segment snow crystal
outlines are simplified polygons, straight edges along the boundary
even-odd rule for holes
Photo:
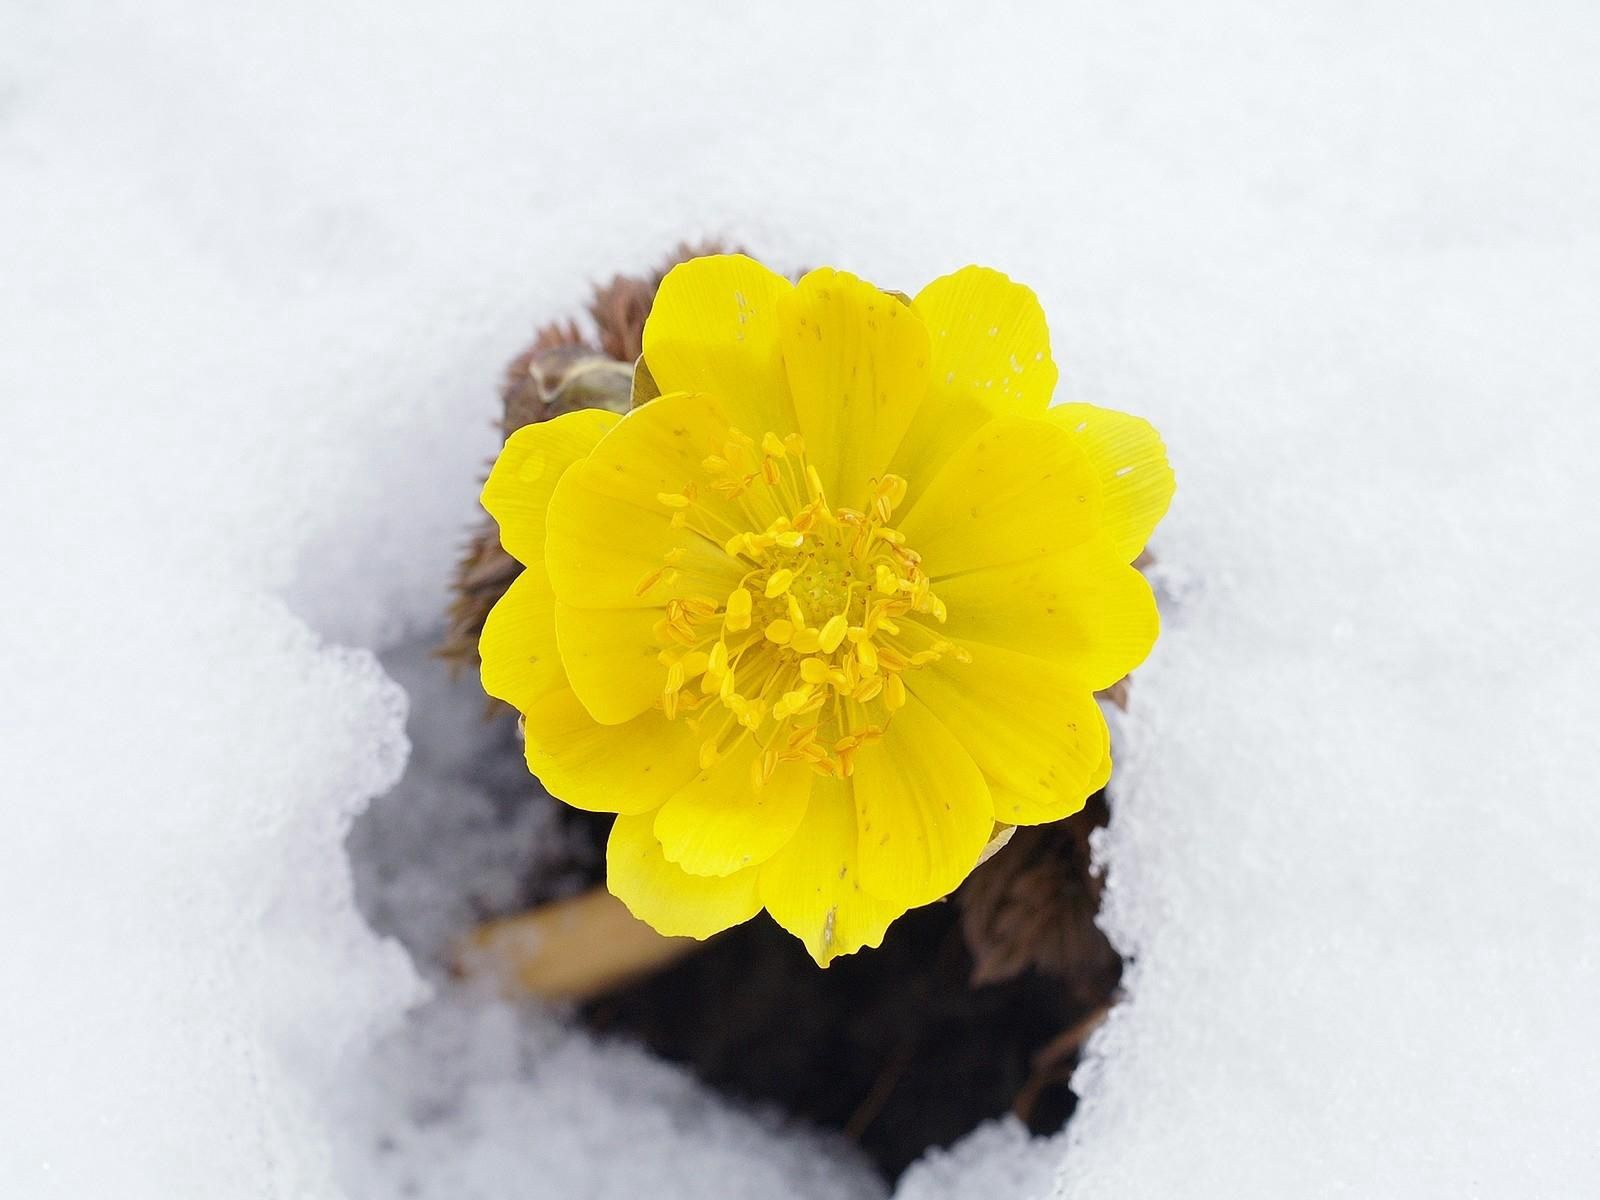
[[[951,1150],[932,1150],[906,1172],[895,1191],[895,1200],[946,1200],[983,1195],[1018,1200],[1039,1200],[1048,1195],[1059,1168],[1060,1152],[1054,1139],[1032,1138],[1024,1124],[1013,1116],[982,1124]]]
[[[840,1139],[784,1126],[773,1116],[734,1113],[678,1071],[627,1045],[599,1043],[545,1016],[448,994],[415,1014],[403,1031],[380,1050],[353,1101],[352,1126],[371,1130],[373,1152],[356,1154],[346,1168],[351,1197],[359,1200],[406,1196],[424,1200],[519,1200],[531,1196],[632,1200],[640,1196],[791,1197],[795,1200],[881,1200],[885,1190],[863,1158]]]
[[[836,262],[895,287],[977,260],[1035,284],[1052,318],[1063,396],[1148,413],[1166,433],[1181,483],[1157,545],[1168,635],[1136,682],[1107,835],[1108,927],[1131,960],[1124,1001],[1090,1044],[1078,1117],[1061,1137],[1033,1143],[1002,1121],[909,1172],[906,1198],[1596,1194],[1600,982],[1595,635],[1600,278],[1600,22],[1587,5],[1178,5],[941,9],[821,4],[790,13],[614,3],[207,6],[68,1],[9,7],[0,46],[0,506],[7,607],[0,733],[8,847],[0,894],[11,974],[0,994],[0,1194],[33,1197],[588,1195],[862,1196],[876,1185],[839,1144],[724,1105],[637,1051],[443,989],[428,959],[463,913],[503,902],[550,832],[533,815],[507,819],[493,780],[473,777],[466,718],[347,841],[353,817],[399,778],[406,754],[403,695],[373,658],[428,634],[493,436],[495,377],[535,324],[570,310],[592,278],[645,264],[682,236],[732,235],[781,265]],[[442,828],[474,863],[471,881],[420,843]],[[384,659],[421,705],[438,699],[402,652]]]
[[[775,1114],[738,1112],[694,1085],[686,1075],[621,1042],[598,1042],[536,1009],[501,1004],[447,980],[451,940],[475,921],[526,907],[525,882],[534,877],[546,895],[582,886],[577,868],[592,865],[593,845],[561,834],[553,802],[526,773],[508,719],[484,723],[484,696],[475,678],[453,678],[425,640],[404,643],[383,657],[384,668],[409,693],[412,755],[403,779],[362,815],[349,836],[358,901],[376,930],[397,936],[440,992],[381,1045],[341,1098],[341,1176],[353,1200],[383,1200],[396,1195],[442,1200],[521,1200],[535,1180],[542,1195],[634,1198],[648,1179],[652,1194],[687,1197],[714,1194],[806,1200],[868,1200],[885,1192],[866,1158],[843,1140],[784,1123]]]
[[[349,839],[358,905],[376,931],[396,937],[411,953],[420,971],[436,980],[446,978],[453,940],[479,920],[522,910],[533,898],[524,892],[529,877],[538,877],[544,899],[572,893],[585,883],[571,868],[593,865],[593,847],[572,845],[558,826],[556,804],[538,788],[523,764],[512,721],[485,722],[485,697],[475,676],[461,673],[456,679],[432,653],[433,638],[405,643],[383,657],[383,667],[411,698],[409,733],[412,751],[404,778],[357,820]]]

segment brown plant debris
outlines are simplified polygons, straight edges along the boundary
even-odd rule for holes
[[[1121,961],[1094,920],[1099,908],[1101,881],[1091,868],[1089,835],[1109,819],[1103,793],[1096,793],[1077,817],[1050,825],[1018,829],[1005,849],[973,874],[958,894],[964,936],[973,956],[972,986],[977,987],[1013,979],[1030,968],[1061,979],[1079,1005],[1088,1009],[1104,1001],[1120,975]]]
[[[656,971],[699,948],[692,938],[663,936],[635,917],[601,884],[580,893],[540,905],[533,909],[482,924],[457,942],[452,967],[455,975],[490,981],[507,999],[531,996],[554,1002],[591,1000]]]
[[[631,396],[633,364],[640,354],[643,328],[659,284],[672,267],[690,258],[727,251],[721,244],[709,241],[696,244],[682,243],[657,269],[640,276],[615,275],[608,283],[596,285],[588,309],[596,331],[591,339],[571,320],[553,322],[538,329],[531,344],[509,364],[502,388],[501,434],[507,437],[521,427],[585,407],[602,407],[625,413]],[[522,568],[501,546],[494,523],[484,518],[472,534],[456,568],[447,630],[437,653],[454,667],[476,669],[479,662],[477,644],[487,615]]]

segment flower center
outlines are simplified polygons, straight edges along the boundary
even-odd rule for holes
[[[746,570],[729,595],[671,599],[654,629],[667,675],[659,707],[669,719],[686,719],[701,738],[700,764],[708,769],[748,737],[758,748],[752,771],[758,787],[785,761],[803,761],[822,774],[848,778],[857,749],[882,735],[896,711],[907,702],[903,673],[947,656],[963,662],[967,654],[936,634],[926,619],[942,624],[947,614],[920,565],[920,557],[889,522],[908,492],[906,480],[890,474],[871,480],[865,510],[831,506],[799,435],[766,434],[758,441],[734,429],[723,452],[703,460],[704,477],[657,499],[672,511],[672,522],[717,543]],[[640,581],[640,596],[672,577],[681,551],[672,551],[663,566]]]

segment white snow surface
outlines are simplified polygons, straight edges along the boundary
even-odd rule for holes
[[[592,279],[648,264],[683,236],[729,235],[781,267],[831,262],[903,289],[973,260],[1035,285],[1051,318],[1062,395],[1148,414],[1166,434],[1181,490],[1155,544],[1168,629],[1136,685],[1101,853],[1111,875],[1104,923],[1131,962],[1124,1001],[1091,1043],[1074,1122],[1046,1142],[999,1121],[907,1173],[904,1199],[1600,1195],[1600,826],[1594,598],[1600,588],[1600,136],[1600,13],[1591,4],[655,5],[509,3],[236,5],[0,0],[0,557],[8,611],[0,628],[1,931],[0,1196],[35,1198],[870,1197],[880,1186],[838,1142],[726,1104],[635,1049],[453,992],[357,913],[347,829],[406,767],[405,694],[377,662],[432,630],[493,435],[497,374],[536,324],[574,309]],[[467,908],[423,866],[385,878],[413,950]],[[493,831],[488,799],[419,759],[391,804],[433,785],[459,788],[461,830]],[[476,840],[486,890],[541,849],[531,826]]]

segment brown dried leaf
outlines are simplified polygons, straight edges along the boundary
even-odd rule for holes
[[[641,276],[615,276],[608,284],[598,285],[587,308],[596,325],[597,341],[587,339],[573,319],[542,326],[529,347],[509,364],[503,387],[502,433],[506,436],[525,426],[585,407],[604,407],[620,413],[631,407],[634,365],[641,353],[643,327],[661,280],[674,265],[693,257],[725,251],[717,242],[684,243],[658,269]],[[472,534],[456,570],[446,634],[437,654],[456,667],[475,669],[479,662],[477,644],[487,614],[522,569],[502,548],[493,522],[483,520]]]
[[[1097,793],[1079,814],[1051,825],[1018,829],[1005,850],[974,872],[958,894],[963,910],[963,931],[974,960],[972,986],[1007,981],[1031,969],[1063,979],[1075,1001],[1087,1008],[1102,1003],[1116,985],[1121,969],[1120,959],[1094,921],[1099,902],[1100,880],[1090,872],[1089,834],[1108,819],[1103,794]]]

